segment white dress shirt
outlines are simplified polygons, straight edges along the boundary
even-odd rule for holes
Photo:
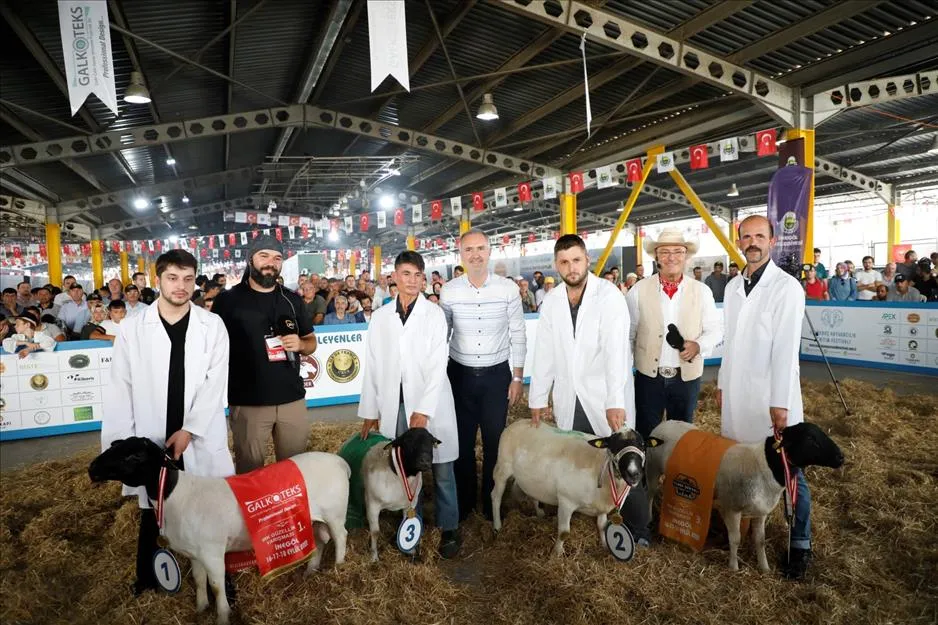
[[[700,348],[701,357],[706,357],[720,341],[723,336],[722,324],[719,312],[716,307],[712,292],[709,288],[702,288],[700,292],[702,334],[696,340]],[[663,325],[666,329],[669,324],[678,324],[680,305],[688,278],[685,276],[678,285],[678,289],[673,298],[669,298],[662,288],[660,280],[656,279],[658,293],[661,304]],[[640,320],[639,289],[631,288],[626,296],[631,321],[630,342],[634,353],[635,342]],[[663,341],[659,361],[659,367],[681,367],[681,362],[678,351],[670,346],[667,341]]]
[[[131,306],[130,302],[125,302],[126,312],[127,318],[132,317],[142,313],[147,309],[148,305],[142,302],[138,302],[135,306]]]
[[[514,281],[489,273],[481,288],[477,288],[470,283],[466,274],[447,282],[441,291],[440,304],[444,312],[451,335],[450,344],[450,357],[458,363],[470,367],[486,367],[495,365],[510,359],[512,368],[523,368],[526,354],[526,335],[524,319],[518,286]]]
[[[855,276],[858,286],[875,284],[877,282],[884,283],[883,275],[878,271],[874,269],[868,271],[860,269],[855,272]],[[875,291],[861,290],[858,289],[857,296],[857,300],[867,301],[872,300],[875,295]]]

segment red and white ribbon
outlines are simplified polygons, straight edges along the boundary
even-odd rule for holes
[[[156,503],[156,508],[157,524],[162,533],[163,524],[164,500],[165,484],[168,470],[165,464],[161,469],[159,476],[158,497]]]
[[[411,509],[415,508],[415,501],[421,489],[422,483],[422,473],[417,473],[417,482],[416,487],[412,488],[406,475],[404,469],[401,448],[395,446],[392,456],[395,466],[403,484],[404,491]]]
[[[790,498],[792,509],[792,514],[794,514],[794,510],[797,498],[797,489],[796,476],[791,474],[790,467],[784,447],[781,446],[782,437],[780,432],[776,430],[774,436],[779,448],[783,465],[785,480],[785,486]]]

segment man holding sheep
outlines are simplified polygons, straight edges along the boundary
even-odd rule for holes
[[[721,408],[722,436],[744,443],[760,442],[789,426],[803,422],[803,408],[800,384],[799,353],[805,304],[802,289],[797,280],[782,270],[771,260],[770,253],[776,242],[773,226],[764,216],[752,215],[739,224],[738,247],[744,252],[748,264],[742,273],[727,284],[724,306],[725,346],[718,378],[717,400]],[[795,579],[804,578],[811,559],[810,494],[802,470],[797,470],[797,491],[793,522],[791,527],[789,557],[783,563],[786,576]]]

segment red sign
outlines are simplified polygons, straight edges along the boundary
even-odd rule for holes
[[[485,209],[484,202],[484,194],[481,192],[477,192],[471,194],[473,207],[475,211],[481,211]]]
[[[302,474],[293,460],[285,460],[243,475],[226,478],[237,500],[250,535],[259,571],[262,577],[280,571],[306,559],[316,549],[305,482]]]
[[[431,203],[431,221],[441,220],[443,214],[442,201],[436,200]]]
[[[765,156],[772,155],[777,153],[776,136],[776,131],[773,127],[756,133],[757,149],[757,156]]]
[[[360,224],[360,230],[363,232],[367,232],[369,228],[369,214],[361,214],[359,218]]]
[[[519,184],[517,188],[520,202],[528,202],[532,200],[531,186],[530,182],[524,182]]]
[[[308,238],[309,236],[309,230],[308,226],[303,225],[302,227],[301,225],[301,234],[302,238]]]
[[[534,233],[530,233],[527,239],[528,243],[532,243],[536,242],[536,236]]]
[[[912,244],[900,244],[893,246],[892,255],[892,262],[901,263],[905,263],[905,254],[912,249]]]
[[[289,225],[292,226],[299,226],[300,224],[300,217],[298,216],[290,216],[289,219]]]
[[[405,221],[404,210],[403,208],[397,208],[394,212],[394,225],[398,226],[400,225],[404,225]]]
[[[275,236],[278,241],[282,241],[282,235],[283,237],[282,228],[278,227],[277,227],[275,230]]]
[[[229,233],[228,236],[228,242],[229,246],[233,246],[236,245],[236,234],[234,233]]]
[[[247,213],[247,223],[252,224],[257,224],[257,213]]]
[[[706,144],[701,144],[699,145],[691,146],[690,151],[690,165],[692,170],[705,169],[709,167],[708,158],[708,149]]]
[[[582,172],[572,172],[569,174],[570,188],[571,192],[575,194],[580,192],[584,190],[584,180]]]
[[[642,173],[642,163],[640,158],[636,158],[628,161],[625,164],[627,175],[627,181],[636,183],[641,181]]]

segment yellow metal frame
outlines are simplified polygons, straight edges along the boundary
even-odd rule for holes
[[[900,226],[900,221],[896,214],[897,205],[893,204],[888,205],[887,222],[887,263],[894,262],[893,254],[895,246],[899,245],[901,241]]]
[[[471,225],[470,211],[467,209],[463,209],[461,218],[459,224],[459,232],[460,236],[464,234],[470,230],[472,226]]]
[[[372,279],[376,281],[381,272],[382,266],[382,249],[380,245],[373,246],[372,275]]]
[[[746,263],[737,246],[734,245],[719,226],[693,190],[678,170],[674,168],[669,174],[698,213],[729,254],[731,260],[735,262],[742,269]]]
[[[560,231],[561,235],[573,234],[577,234],[576,205],[576,194],[572,193],[562,193],[560,196]]]
[[[157,284],[157,278],[155,258],[150,257],[147,262],[148,266],[148,271],[150,282],[151,288],[156,288]]]
[[[45,227],[47,257],[49,278],[49,282],[56,286],[61,287],[63,278],[61,240],[61,232],[59,223],[47,223]]]
[[[122,284],[127,285],[130,283],[129,263],[129,254],[124,250],[120,250],[120,264],[121,278]]]
[[[355,276],[356,264],[355,255],[353,250],[350,250],[349,259],[348,271],[348,275]]]
[[[816,179],[815,164],[815,131],[811,129],[805,129],[791,128],[787,134],[788,139],[803,139],[804,151],[804,165],[812,170],[812,177],[809,192],[807,215],[807,222],[804,239],[803,263],[814,263],[813,255],[814,217],[815,183]]]
[[[643,238],[641,234],[641,229],[636,227],[636,230],[634,236],[634,245],[636,249],[636,266],[643,264]]]
[[[91,239],[91,261],[92,267],[94,288],[97,289],[104,285],[103,270],[103,255],[101,245],[101,240],[97,239]]]

